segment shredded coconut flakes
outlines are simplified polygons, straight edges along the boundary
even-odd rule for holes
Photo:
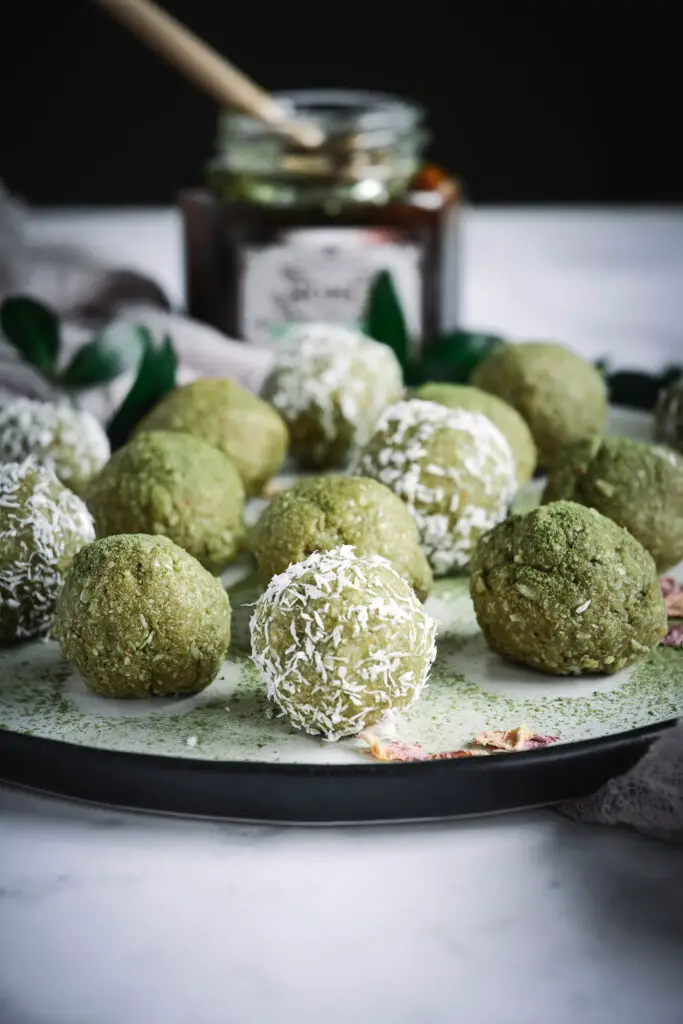
[[[90,413],[63,405],[56,405],[22,398],[14,401],[0,409],[0,462],[20,462],[29,457],[53,472],[67,485],[73,479],[87,479],[99,471],[109,458],[110,448],[106,434],[100,424]],[[68,452],[68,458],[59,458],[59,452]]]
[[[52,625],[55,604],[63,583],[60,567],[67,546],[75,548],[95,540],[93,522],[83,502],[60,484],[48,469],[39,467],[31,458],[21,463],[0,464],[0,615],[6,606],[17,620],[14,639],[18,641],[46,634]],[[34,477],[28,498],[21,496],[27,485],[27,478]]]
[[[349,433],[353,447],[365,445],[383,408],[403,391],[401,368],[392,350],[358,331],[339,325],[317,324],[301,324],[290,328],[283,340],[274,377],[276,386],[269,400],[289,424],[304,414],[313,415],[319,424],[325,440],[318,444],[317,456],[344,431]]]
[[[397,704],[405,708],[420,696],[436,653],[435,641],[436,627],[408,584],[379,556],[357,558],[351,546],[343,546],[328,552],[315,554],[275,576],[257,604],[250,623],[253,660],[265,678],[268,697],[296,728],[334,740],[359,733],[366,727],[368,717],[389,711]],[[328,604],[327,621],[314,614],[312,591],[325,595]],[[293,643],[282,643],[286,635]]]
[[[445,575],[468,564],[478,537],[504,519],[516,489],[515,460],[507,440],[488,418],[480,413],[444,407],[432,402],[411,399],[396,403],[385,409],[377,424],[373,438],[357,460],[353,471],[374,478],[388,486],[405,502],[418,527],[423,548],[436,575]],[[433,441],[437,432],[452,432],[452,460],[435,462]],[[483,489],[486,499],[485,507],[471,499],[472,484]]]

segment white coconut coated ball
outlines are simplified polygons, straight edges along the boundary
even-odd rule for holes
[[[257,604],[251,620],[252,657],[265,679],[269,699],[294,727],[333,740],[358,733],[381,720],[389,711],[406,709],[420,696],[435,656],[435,626],[409,584],[380,556],[357,557],[349,545],[323,553],[317,552],[273,578]]]
[[[20,398],[0,409],[0,462],[18,462],[30,457],[53,472],[64,485],[77,493],[82,493],[90,480],[109,461],[110,445],[106,434],[100,423],[90,414],[67,405],[58,405]]]
[[[357,459],[353,472],[376,479],[388,486],[405,502],[417,525],[423,548],[436,576],[441,576],[467,567],[480,536],[505,518],[516,490],[516,465],[510,445],[500,430],[483,414],[462,409],[448,408],[429,401],[411,399],[399,402],[385,409],[370,440]]]

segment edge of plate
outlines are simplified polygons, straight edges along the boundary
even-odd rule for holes
[[[333,765],[230,761],[208,761],[106,750],[0,730],[0,779],[8,783],[84,802],[137,811],[235,821],[303,825],[365,824],[468,817],[556,803],[589,795],[614,776],[630,770],[660,733],[677,724],[674,719],[625,732],[509,755],[403,764],[378,763]]]

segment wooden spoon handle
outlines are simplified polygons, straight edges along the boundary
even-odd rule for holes
[[[103,8],[201,89],[223,105],[234,106],[269,125],[276,132],[287,136],[305,147],[316,147],[323,141],[323,134],[315,124],[289,119],[286,112],[276,100],[233,65],[193,34],[178,21],[149,0],[94,0]]]

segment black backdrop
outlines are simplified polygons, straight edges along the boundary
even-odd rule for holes
[[[269,88],[330,86],[380,88],[412,96],[429,106],[434,137],[431,156],[461,174],[473,199],[480,202],[675,202],[683,200],[683,166],[678,155],[679,61],[673,23],[676,4],[593,0],[513,0],[409,1],[408,5],[372,0],[246,0],[166,0],[168,9]],[[0,179],[38,204],[141,204],[170,202],[177,187],[193,177],[210,151],[216,114],[212,105],[88,0],[5,0],[0,25],[0,78],[2,105],[0,132]]]

